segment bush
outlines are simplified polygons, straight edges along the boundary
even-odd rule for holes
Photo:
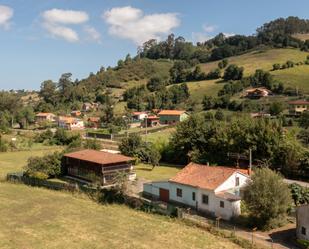
[[[279,225],[278,220],[279,221],[285,217],[291,205],[291,195],[287,184],[284,183],[282,177],[268,168],[264,168],[262,169],[256,169],[252,177],[252,181],[245,187],[244,192],[244,201],[248,209],[250,217],[254,223],[258,228],[267,229],[273,228]]]
[[[63,153],[56,152],[52,154],[51,154],[41,157],[31,157],[29,158],[26,166],[25,167],[25,174],[31,177],[38,177],[41,179],[45,179],[48,177],[55,177],[61,175],[62,171],[61,164]]]
[[[223,77],[225,81],[234,80],[241,80],[243,76],[244,67],[238,67],[237,65],[231,64],[231,65],[227,67],[224,73],[224,75]]]

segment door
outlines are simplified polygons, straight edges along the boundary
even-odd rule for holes
[[[161,188],[159,190],[159,198],[160,200],[165,202],[169,202],[169,190]]]

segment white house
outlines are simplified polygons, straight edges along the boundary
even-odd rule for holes
[[[40,112],[42,113],[38,113],[35,115],[35,119],[37,123],[48,122],[55,122],[56,120],[56,115],[55,115],[52,113],[44,113]]]
[[[148,116],[147,112],[133,112],[132,115],[133,120],[143,121],[144,119],[148,117]]]
[[[77,118],[71,117],[59,117],[58,121],[58,125],[61,129],[62,128],[69,130],[81,130],[85,128],[83,120]]]
[[[227,220],[233,217],[241,214],[240,203],[241,205],[240,189],[245,186],[250,178],[249,174],[250,174],[249,170],[246,170],[235,168],[216,166],[209,166],[192,163],[190,163],[174,177],[168,181],[162,182],[154,182],[144,184],[144,191],[145,195],[150,195],[162,201],[177,203],[182,205],[189,206],[199,211]]]
[[[309,242],[309,205],[305,205],[297,208],[297,226],[296,230],[297,238],[301,239],[302,240],[308,240]]]

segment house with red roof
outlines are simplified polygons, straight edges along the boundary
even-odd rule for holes
[[[289,110],[290,114],[295,115],[299,115],[303,113],[303,112],[308,110],[309,108],[309,101],[305,100],[294,100],[296,101],[292,101],[288,102],[289,106]]]
[[[186,111],[182,110],[162,110],[156,115],[160,118],[160,122],[161,124],[170,125],[176,124],[183,121],[189,117],[188,113]]]
[[[78,179],[91,183],[105,185],[113,184],[116,176],[121,172],[128,174],[128,178],[131,175],[133,168],[132,164],[133,158],[118,154],[100,151],[92,150],[88,149],[65,154],[63,159],[64,165],[65,170],[67,175],[72,177]]]
[[[184,206],[191,207],[199,212],[204,213],[227,220],[232,218],[241,214],[241,197],[240,193],[242,188],[247,184],[250,178],[250,171],[237,168],[218,166],[210,166],[193,163],[190,163],[176,175],[168,181],[162,182],[154,182],[144,184],[144,193],[165,202],[170,202]]]

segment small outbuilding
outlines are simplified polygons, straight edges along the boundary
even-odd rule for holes
[[[113,184],[118,173],[125,173],[129,176],[132,172],[133,168],[132,164],[133,158],[129,157],[123,155],[100,151],[92,150],[84,150],[75,152],[64,154],[64,165],[67,175],[79,179],[84,180],[88,182],[97,184],[106,185]]]

